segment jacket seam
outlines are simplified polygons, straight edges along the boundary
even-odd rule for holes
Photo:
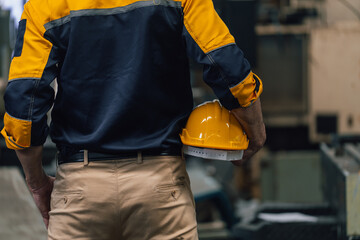
[[[9,80],[9,82],[17,81],[24,80],[38,80],[41,78],[29,77],[22,77],[20,78],[14,78]]]
[[[213,52],[221,49],[232,45],[236,45],[236,43],[228,43],[230,44],[226,44],[224,45],[214,49],[206,53],[209,54]]]
[[[226,77],[226,76],[222,70],[216,62],[212,57],[210,54],[206,54],[206,55],[214,67],[219,71],[221,79],[229,86],[229,83]]]
[[[17,117],[14,117],[14,116],[10,114],[6,111],[7,116],[8,115],[13,119],[17,121],[22,121],[20,122],[24,121],[33,122],[26,119],[22,119]]]
[[[37,90],[40,83],[41,79],[38,79],[35,81],[35,85],[33,90],[32,93],[30,101],[30,103],[28,115],[28,120],[32,120],[33,110],[33,108],[35,100],[35,94]]]
[[[251,73],[252,75],[252,71],[250,71],[246,76],[245,78],[240,81],[240,82],[235,85],[231,87],[231,89],[235,88],[241,85],[244,81],[245,80],[250,76]]]
[[[192,38],[193,38],[196,43],[200,48],[203,52],[204,54],[208,54],[221,48],[225,47],[229,45],[236,44],[235,42],[228,43],[224,45],[221,45],[224,43],[221,43],[217,44],[210,48],[215,48],[209,51],[208,52],[208,48],[205,46],[203,46],[192,29],[191,29],[190,25],[186,19],[184,17],[184,25],[187,30]],[[230,38],[226,38],[223,42],[229,40],[233,40]]]

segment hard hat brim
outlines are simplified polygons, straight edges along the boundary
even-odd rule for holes
[[[208,159],[217,160],[228,161],[241,160],[243,156],[244,150],[222,150],[205,148],[201,148],[184,145],[183,150],[184,154],[197,157]]]

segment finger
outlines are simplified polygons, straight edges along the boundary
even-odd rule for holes
[[[48,229],[49,221],[49,219],[47,218],[43,218],[43,221],[46,227],[46,229]]]
[[[47,211],[45,212],[41,212],[41,214],[43,218],[43,220],[47,228],[49,221],[49,212]]]

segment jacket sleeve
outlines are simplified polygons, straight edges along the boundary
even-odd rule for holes
[[[213,90],[221,102],[223,106],[230,110],[240,107],[247,107],[259,97],[263,90],[262,81],[251,71],[249,62],[244,57],[243,53],[237,46],[233,37],[224,23],[215,11],[212,0],[184,0],[182,3],[184,23],[183,33],[188,55],[197,62],[204,65],[204,80]]]
[[[42,145],[45,141],[48,134],[47,113],[53,104],[54,96],[54,90],[50,85],[57,75],[57,71],[56,50],[50,42],[44,38],[45,30],[43,26],[43,20],[39,19],[39,14],[34,14],[34,9],[29,2],[25,6],[22,18],[19,24],[17,39],[13,57],[10,68],[9,75],[9,82],[4,95],[5,106],[4,127],[1,132],[5,139],[7,147],[11,149],[23,149],[31,146]]]

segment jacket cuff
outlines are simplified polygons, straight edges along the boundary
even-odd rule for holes
[[[256,75],[252,72],[250,72],[248,76],[242,81],[237,85],[231,88],[230,89],[230,90],[233,95],[237,100],[241,107],[248,107],[259,98],[263,90],[263,85],[261,79]]]
[[[4,127],[1,132],[5,139],[6,145],[9,149],[19,150],[30,147],[31,143],[31,129],[32,123],[31,121],[19,119],[12,117],[7,113],[5,113],[4,118]]]

